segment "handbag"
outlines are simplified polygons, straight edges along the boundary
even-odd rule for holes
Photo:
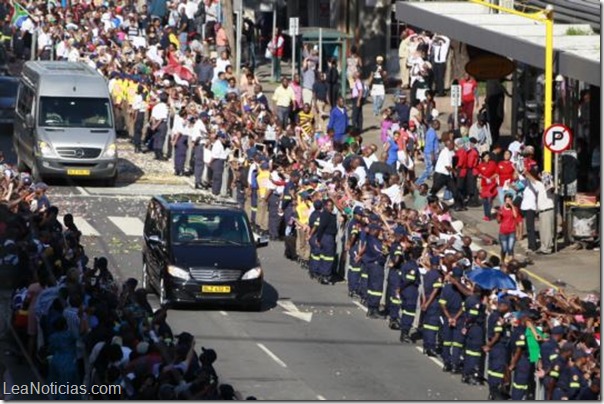
[[[271,51],[270,51],[269,47],[267,47],[265,53],[265,58],[268,59],[272,59],[272,55],[273,56]]]

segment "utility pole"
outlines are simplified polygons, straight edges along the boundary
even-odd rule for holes
[[[242,39],[242,35],[243,13],[243,0],[235,0],[234,5],[237,19],[236,26],[236,45],[237,43],[236,52],[236,63],[235,61],[236,69],[236,74],[237,80],[239,80],[241,67],[242,45],[241,47]]]
[[[224,28],[226,32],[230,48],[230,52],[229,59],[231,59],[232,63],[236,63],[231,57],[236,54],[236,50],[240,45],[236,43],[235,39],[234,30],[235,28],[233,16],[234,12],[233,5],[233,0],[223,0],[223,8]],[[217,57],[221,57],[218,54]]]

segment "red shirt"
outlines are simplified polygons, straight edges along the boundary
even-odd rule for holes
[[[477,167],[478,167],[480,160],[478,151],[474,148],[470,148],[467,152],[467,168],[469,169],[473,169],[473,171],[474,175],[478,175]]]
[[[499,177],[498,182],[499,186],[504,186],[505,182],[513,180],[513,175],[515,170],[514,166],[512,162],[508,160],[503,160],[498,163],[498,173]]]
[[[474,79],[470,78],[470,80],[461,79],[459,83],[461,87],[461,96],[462,102],[473,102],[475,99],[475,91],[477,88],[477,83]]]
[[[459,148],[455,153],[457,160],[455,167],[458,171],[457,170],[457,175],[460,177],[465,177],[467,173],[468,164],[468,154],[466,150],[462,148]]]
[[[526,172],[530,171],[532,167],[537,166],[537,165],[536,161],[529,157],[525,157],[523,160],[524,168]]]
[[[477,169],[478,173],[481,177],[481,189],[480,194],[481,198],[491,198],[497,195],[497,183],[494,179],[490,179],[493,175],[497,173],[497,165],[492,159],[488,162],[482,162],[478,165]]]
[[[515,232],[517,220],[514,216],[514,212],[516,209],[513,205],[511,209],[509,209],[504,206],[499,209],[498,218],[500,225],[499,234],[510,234]]]

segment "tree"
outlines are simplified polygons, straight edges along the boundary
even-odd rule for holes
[[[232,63],[235,63],[234,56],[236,53],[237,46],[241,46],[235,42],[235,30],[234,17],[233,0],[223,0],[224,28],[226,32],[229,44],[230,49],[230,53],[229,57]]]

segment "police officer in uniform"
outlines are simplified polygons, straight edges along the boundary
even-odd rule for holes
[[[401,268],[400,283],[396,295],[401,302],[401,315],[400,328],[401,332],[400,339],[401,342],[412,342],[409,334],[416,314],[418,298],[419,296],[420,274],[419,267],[417,261],[421,252],[416,248],[411,248],[408,254],[408,259]]]
[[[152,143],[155,156],[155,160],[165,161],[163,154],[163,148],[168,129],[167,123],[169,111],[167,105],[168,95],[163,91],[159,96],[160,102],[154,106],[151,112],[151,125],[150,127],[153,134]]]
[[[323,203],[321,200],[317,200],[312,203],[314,209],[309,218],[310,235],[309,240],[310,249],[309,272],[310,279],[316,279],[318,276],[318,268],[321,261],[321,249],[317,237],[317,231],[320,223],[320,219],[323,207]]]
[[[279,239],[281,220],[282,222],[282,212],[280,209],[281,200],[284,190],[283,178],[281,177],[277,167],[275,165],[272,171],[271,171],[268,189],[267,207],[268,213],[268,228],[270,240],[275,241]]]
[[[455,340],[460,340],[456,336],[461,335],[462,325],[461,317],[463,313],[462,307],[464,299],[463,295],[454,283],[449,282],[444,285],[438,302],[439,302],[443,316],[441,334],[443,346],[442,355],[444,366],[442,371],[449,372],[460,366],[460,355],[463,345],[459,343],[454,344]],[[457,266],[452,269],[451,275],[446,279],[454,278],[458,280],[463,276],[463,269]]]
[[[389,317],[389,328],[395,330],[400,330],[400,314],[401,302],[400,297],[397,297],[397,290],[399,287],[402,273],[401,269],[404,259],[404,252],[403,239],[406,234],[406,232],[403,226],[397,226],[394,230],[394,235],[395,241],[390,248],[389,261],[388,265],[389,269],[387,283],[387,289],[386,304]]]
[[[363,208],[357,205],[353,210],[353,217],[347,225],[346,244],[346,249],[349,255],[348,260],[348,271],[347,276],[348,290],[348,294],[350,298],[359,297],[359,286],[361,270],[361,263],[359,253],[359,239],[363,226]]]
[[[471,295],[467,289],[461,289],[467,291],[468,295],[463,305],[464,311],[464,322],[462,331],[465,337],[464,362],[462,374],[462,382],[470,384],[481,384],[483,379],[481,369],[482,368],[483,348],[485,342],[484,325],[486,320],[485,307],[483,303],[483,290],[476,284]]]
[[[187,118],[187,113],[185,109],[181,109],[174,120],[174,125],[172,131],[172,144],[174,148],[174,168],[176,176],[182,176],[184,173],[186,159],[186,155],[188,147],[189,133],[195,121],[195,117]]]
[[[429,261],[430,263],[430,268],[423,277],[423,289],[421,309],[423,313],[423,319],[422,330],[424,354],[433,357],[437,356],[436,350],[437,346],[436,338],[440,328],[440,322],[441,310],[438,302],[443,284],[443,278],[440,269],[440,257],[436,256],[432,256]]]
[[[337,217],[333,212],[334,204],[332,200],[328,198],[323,205],[323,210],[320,217],[320,222],[317,231],[317,239],[320,250],[320,262],[317,269],[319,277],[318,279],[321,284],[327,284],[332,283],[332,271],[334,263],[336,251],[336,236],[338,232]]]
[[[497,310],[495,310],[488,316],[487,323],[487,341],[483,349],[484,353],[488,353],[488,368],[487,372],[489,389],[489,400],[503,400],[503,386],[505,378],[506,369],[509,357],[509,352],[508,347],[511,335],[511,331],[504,318],[511,308],[511,302],[508,297],[503,297],[498,300]]]
[[[529,358],[528,347],[526,341],[526,322],[529,316],[529,312],[525,311],[520,313],[519,325],[515,329],[512,335],[512,358],[508,370],[511,374],[513,372],[512,386],[510,395],[512,400],[522,400],[526,398],[528,392],[530,376],[532,378],[531,365]]]
[[[587,353],[581,349],[576,348],[572,356],[572,360],[566,371],[563,372],[554,390],[553,399],[557,401],[562,400],[576,400],[580,394],[581,390],[587,387],[587,382],[581,369],[584,365],[587,357]]]
[[[366,248],[363,256],[366,260],[368,277],[367,296],[367,317],[374,319],[383,318],[379,312],[380,303],[382,295],[384,280],[384,267],[386,259],[383,242],[380,238],[381,227],[375,223],[370,224]]]
[[[208,135],[209,116],[206,111],[199,113],[199,118],[195,124],[191,137],[191,141],[193,144],[193,170],[195,182],[195,189],[203,189],[203,174],[205,165],[204,160],[204,150]]]
[[[134,128],[133,139],[134,149],[135,153],[141,153],[141,146],[143,127],[144,127],[145,115],[147,109],[146,96],[143,85],[139,84],[137,88],[136,94],[132,106],[132,111],[134,122]]]
[[[559,355],[554,360],[551,365],[551,369],[545,369],[547,372],[544,378],[543,383],[545,390],[545,400],[553,400],[555,390],[561,380],[562,376],[567,377],[569,370],[569,360],[571,359],[574,349],[574,345],[571,343],[566,343],[560,348]],[[562,398],[563,392],[559,390],[557,396]],[[560,385],[562,389],[562,384],[560,384]]]

